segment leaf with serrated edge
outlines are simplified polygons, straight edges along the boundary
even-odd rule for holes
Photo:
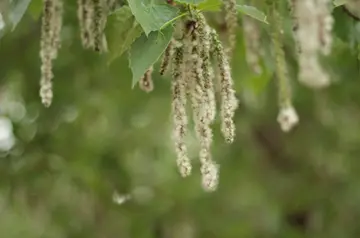
[[[256,8],[252,6],[244,5],[237,5],[237,8],[239,12],[247,15],[251,17],[264,23],[268,24],[266,15],[262,12]]]
[[[169,5],[163,5],[151,3],[146,3],[145,0],[128,0],[128,3],[131,10],[136,19],[139,22],[145,33],[147,37],[151,31],[155,31],[160,30],[162,26],[172,19],[176,17],[178,13],[178,9]]]
[[[134,17],[131,12],[130,8],[128,6],[124,6],[109,16],[106,30],[109,48],[108,61],[108,65],[114,60],[122,55],[141,34],[143,32],[141,26],[136,22]]]
[[[154,64],[159,58],[165,50],[169,43],[172,37],[173,32],[173,28],[174,27],[170,26],[161,31],[152,32],[147,36],[143,34],[133,43],[130,49],[129,60],[130,67],[132,71],[132,86],[133,88],[136,84],[144,74],[148,68]]]

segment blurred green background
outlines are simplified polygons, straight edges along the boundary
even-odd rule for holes
[[[106,56],[82,49],[77,21],[75,1],[67,1],[62,34],[62,47],[54,64],[54,102],[48,110],[42,106],[39,99],[40,61],[39,55],[41,0],[33,0],[16,29],[3,36],[0,43],[0,238],[116,238],[190,238],[195,237],[218,238],[285,238],[302,237],[335,238],[360,237],[360,93],[358,47],[359,26],[357,22],[348,16],[342,8],[335,9],[334,45],[333,54],[323,61],[334,81],[331,87],[321,91],[313,91],[299,84],[296,79],[297,67],[294,55],[294,45],[289,31],[285,31],[287,60],[293,88],[294,104],[300,116],[300,125],[288,134],[282,133],[276,121],[278,111],[273,60],[270,54],[267,27],[259,22],[259,26],[263,28],[262,43],[266,53],[262,62],[263,74],[255,75],[246,64],[242,27],[238,32],[238,44],[232,65],[235,84],[241,103],[236,115],[237,134],[235,143],[227,146],[221,137],[218,123],[214,125],[213,157],[221,165],[219,190],[211,194],[202,190],[197,154],[199,148],[193,131],[189,134],[188,143],[195,167],[192,177],[182,179],[177,171],[171,135],[171,94],[169,77],[161,78],[156,71],[153,76],[156,90],[148,94],[136,87],[131,90],[131,74],[125,54],[108,66]],[[209,20],[220,29],[217,23],[222,14],[210,13]],[[285,25],[290,30],[291,24],[287,18]]]

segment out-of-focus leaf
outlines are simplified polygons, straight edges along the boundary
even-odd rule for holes
[[[268,24],[267,19],[267,17],[263,12],[252,6],[244,5],[237,5],[237,8],[239,12],[247,15],[251,17],[264,23]]]
[[[134,86],[140,79],[143,76],[147,69],[157,61],[168,45],[171,39],[173,31],[173,27],[169,26],[162,31],[151,32],[148,37],[144,34],[141,35],[141,37],[137,39],[131,47],[130,52],[129,61],[132,72],[133,77],[132,78],[132,86]]]
[[[334,0],[333,3],[334,7],[337,7],[343,5],[348,1],[345,0]]]
[[[5,22],[3,20],[1,13],[0,14],[0,39],[1,39],[4,33],[5,26]]]
[[[146,0],[129,0],[128,2],[131,10],[137,21],[139,22],[145,33],[147,37],[151,31],[156,31],[161,29],[161,27],[169,21],[176,17],[178,13],[178,9],[169,5],[164,5],[156,4],[149,2],[144,1]]]
[[[206,1],[199,4],[198,8],[203,11],[219,11],[221,10],[222,2],[223,1],[217,0],[206,0]]]
[[[19,23],[27,9],[31,1],[32,0],[12,0],[10,4],[10,8],[9,15],[8,15],[11,25],[12,32],[16,27],[18,23]]]
[[[205,1],[203,0],[177,0],[177,2],[189,4],[193,5],[197,5]]]
[[[2,31],[5,27],[5,23],[3,19],[1,12],[0,15],[0,31]]]
[[[358,19],[360,18],[360,1],[356,1],[354,0],[352,1],[346,1],[345,6],[345,7],[349,13]]]
[[[35,20],[36,20],[41,16],[42,8],[42,0],[32,0],[28,8],[28,14]]]
[[[132,14],[130,9],[128,6],[124,6],[109,16],[109,18],[106,31],[107,31],[108,39],[109,50],[108,59],[108,63],[110,63],[114,60],[122,55],[141,34],[143,32],[141,26],[136,22],[135,18]]]

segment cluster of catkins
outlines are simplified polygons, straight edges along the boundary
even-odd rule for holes
[[[322,67],[319,60],[319,55],[330,55],[332,44],[332,39],[331,35],[333,23],[330,7],[331,0],[289,0],[293,22],[293,32],[297,48],[299,67],[299,73],[298,77],[300,82],[307,86],[314,88],[322,88],[330,84],[330,77]],[[278,81],[279,101],[280,111],[278,117],[278,121],[283,131],[290,131],[294,126],[298,124],[299,120],[297,113],[292,105],[291,94],[291,90],[287,74],[285,57],[282,38],[283,26],[282,18],[276,3],[269,1],[272,35],[273,47],[276,59],[276,72]]]
[[[41,40],[40,55],[42,63],[41,68],[40,95],[43,103],[46,107],[50,107],[53,98],[52,85],[52,80],[53,76],[52,69],[52,61],[56,59],[58,50],[60,47],[61,37],[60,37],[62,25],[63,0],[43,0],[43,13],[41,35]],[[107,52],[107,45],[104,30],[108,13],[110,11],[116,6],[116,0],[78,0],[78,15],[81,34],[82,45],[86,48],[92,49],[98,52]]]
[[[202,183],[204,190],[209,191],[213,191],[217,188],[219,177],[219,165],[212,160],[211,151],[211,146],[213,134],[211,126],[214,121],[216,113],[216,108],[214,84],[214,70],[210,55],[214,55],[219,73],[219,83],[221,86],[221,130],[223,135],[228,143],[233,142],[235,135],[235,127],[233,119],[238,104],[233,87],[233,82],[228,58],[216,31],[208,26],[204,17],[201,13],[194,12],[191,17],[179,22],[182,33],[181,38],[172,40],[169,44],[164,54],[160,69],[161,76],[170,68],[172,69],[172,104],[173,126],[173,136],[177,157],[177,164],[181,175],[185,177],[191,174],[192,167],[190,159],[188,156],[185,140],[187,133],[188,122],[187,109],[187,101],[189,101],[192,109],[192,117],[197,137],[200,144],[200,149],[199,156],[201,165]],[[145,73],[144,78],[147,77]]]

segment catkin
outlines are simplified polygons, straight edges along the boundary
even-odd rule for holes
[[[327,55],[331,54],[332,42],[332,34],[331,36],[334,20],[331,14],[330,8],[331,2],[330,0],[317,0],[318,17],[319,25],[319,34],[321,49],[322,54]]]
[[[211,158],[211,156],[210,152],[203,148],[200,152],[200,156],[201,168],[200,168],[202,176],[202,186],[205,191],[211,192],[216,190],[218,186],[219,182],[219,165],[214,162]]]
[[[210,61],[209,56],[210,46],[209,29],[203,15],[199,14],[197,17],[197,27],[193,34],[196,39],[193,54],[193,67],[195,67],[195,85],[193,93],[193,98],[195,95],[195,99],[199,98],[198,103],[198,108],[196,112],[195,127],[198,139],[200,143],[200,150],[199,157],[201,165],[200,169],[202,176],[202,185],[205,191],[212,191],[216,190],[218,183],[218,167],[213,161],[211,155],[211,147],[213,134],[210,125],[214,119],[215,115],[215,111],[214,92],[212,86],[212,75],[210,69]]]
[[[185,142],[185,137],[186,137],[188,121],[186,113],[186,82],[184,76],[185,76],[184,59],[184,45],[174,47],[174,55],[172,61],[173,70],[172,75],[173,76],[172,83],[172,111],[174,127],[173,130],[173,138],[177,155],[177,163],[179,170],[180,174],[184,177],[189,176],[192,168],[190,160],[187,153],[187,148]]]
[[[201,68],[203,80],[202,80],[201,84],[203,91],[204,108],[202,112],[201,116],[204,121],[209,124],[213,123],[216,113],[216,109],[215,94],[213,82],[214,78],[214,73],[212,67],[210,58],[211,42],[210,34],[211,30],[207,24],[205,18],[201,13],[198,17],[199,19],[199,40],[202,45],[200,52],[201,63],[200,61],[199,68]]]
[[[260,63],[260,58],[263,54],[260,43],[260,30],[258,25],[253,18],[244,15],[242,19],[243,19],[243,25],[244,37],[246,52],[246,60],[249,67],[257,74],[261,74],[262,70]]]
[[[105,17],[104,10],[102,3],[102,0],[93,0],[94,4],[94,16],[93,20],[94,40],[94,50],[98,52],[101,52],[103,49],[103,26]]]
[[[173,54],[173,40],[171,40],[164,53],[160,67],[160,72],[159,70],[160,75],[164,75],[167,70],[168,70],[170,63],[171,58]]]
[[[53,98],[52,83],[53,74],[52,69],[52,62],[57,56],[57,52],[61,45],[61,38],[60,36],[62,24],[62,18],[63,4],[61,0],[44,0],[43,11],[42,23],[41,34],[40,53],[41,63],[42,61],[41,70],[40,95],[43,104],[47,107],[51,106],[52,98]]]
[[[237,110],[238,103],[237,99],[235,95],[235,91],[233,88],[233,79],[232,79],[230,66],[222,45],[215,30],[212,30],[211,33],[212,42],[215,52],[218,63],[218,67],[220,76],[221,100],[221,130],[226,142],[231,143],[234,141],[235,133],[235,125],[233,120],[235,113],[236,108]]]
[[[91,44],[91,31],[89,28],[89,19],[92,13],[92,9],[88,5],[92,3],[91,0],[78,0],[78,4],[77,13],[79,24],[81,35],[81,42],[84,48],[89,48]]]
[[[237,18],[238,14],[236,4],[237,6],[236,0],[223,0],[224,7],[225,13],[225,21],[228,38],[228,47],[226,48],[226,52],[229,58],[230,59],[231,59],[236,46],[236,33],[238,26],[238,20]]]
[[[115,10],[118,6],[119,4],[117,0],[106,0],[106,4],[108,13],[110,13],[114,11],[115,11]]]
[[[298,56],[299,60],[299,81],[308,87],[317,88],[322,88],[328,86],[330,83],[329,75],[325,72],[320,63],[318,56],[319,52],[325,54],[329,54],[331,49],[331,36],[332,18],[327,9],[326,0],[291,0],[291,4],[293,8],[293,19],[297,27],[294,30],[295,40],[298,46],[299,54]]]
[[[283,49],[282,34],[282,19],[276,7],[276,4],[271,4],[271,15],[272,33],[271,33],[275,56],[276,68],[276,74],[278,81],[278,88],[279,112],[277,120],[280,125],[281,129],[285,132],[289,131],[298,124],[299,120],[295,110],[292,105],[291,90],[290,85],[288,79],[288,75],[286,67],[285,54]]]
[[[151,66],[145,73],[141,79],[139,81],[139,85],[140,89],[148,93],[154,90],[154,86],[152,78],[153,66]]]

